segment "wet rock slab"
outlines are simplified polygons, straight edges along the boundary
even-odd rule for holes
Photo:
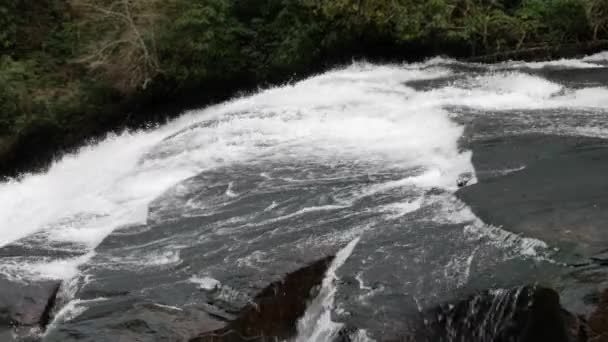
[[[283,280],[270,284],[255,297],[254,302],[245,308],[234,321],[228,324],[225,328],[208,333],[191,340],[191,342],[250,341],[267,341],[284,340],[296,335],[297,320],[304,315],[309,300],[314,297],[333,258],[331,255],[310,265],[286,275]]]
[[[155,303],[127,293],[104,297],[97,297],[81,302],[83,310],[73,318],[64,321],[60,318],[56,325],[50,329],[43,341],[89,341],[94,342],[135,341],[260,341],[271,338],[271,340],[288,338],[296,334],[297,319],[303,316],[309,301],[317,290],[333,257],[329,256],[288,274],[281,280],[271,283],[258,294],[249,305],[245,306],[236,317],[228,317],[222,311],[215,312],[212,304],[175,307]],[[198,291],[198,296],[205,299],[205,292],[213,289],[206,289]],[[89,300],[91,305],[87,306]]]
[[[41,331],[43,331],[49,323],[56,296],[60,286],[60,281],[46,281],[32,282],[14,281],[4,278],[0,278],[0,337],[2,337],[2,341],[12,341],[13,335],[22,336]]]
[[[588,329],[586,321],[582,318],[568,312],[561,307],[558,293],[554,290],[548,288],[532,286],[527,286],[505,290],[494,290],[486,291],[470,297],[459,302],[446,304],[423,313],[423,323],[412,336],[405,337],[400,340],[422,342],[454,341],[533,342],[539,341],[568,342],[587,341]]]
[[[589,336],[592,341],[603,342],[608,342],[608,290],[605,290],[600,296],[599,302],[598,302],[595,310],[590,316],[588,322],[589,332]]]
[[[600,86],[605,86],[608,79],[608,67],[596,67],[598,68],[574,69],[564,69],[546,68],[539,70],[534,70],[535,73],[551,81],[573,88],[578,88]]]
[[[551,258],[571,266],[554,281],[561,296],[561,305],[575,314],[562,315],[567,325],[568,341],[606,341],[607,314],[605,289],[608,282],[606,264],[608,208],[608,144],[606,140],[584,137],[531,134],[514,136],[509,135],[491,139],[473,139],[465,145],[474,151],[473,158],[479,183],[460,189],[458,194],[484,222],[501,227],[506,230],[545,241],[551,249],[558,248]],[[555,333],[556,329],[550,326],[541,330],[545,334]],[[577,335],[571,332],[577,325],[580,329]],[[537,339],[542,341],[557,340],[553,339]],[[554,322],[555,327],[561,326]]]
[[[473,149],[473,160],[479,180],[477,184],[460,189],[458,194],[484,222],[530,237],[538,238],[572,256],[590,257],[604,250],[608,244],[608,230],[606,226],[608,219],[608,141],[591,138],[538,135],[523,135],[473,141],[466,147]]]
[[[203,332],[216,330],[225,325],[223,321],[198,308],[179,308],[166,306],[153,303],[146,303],[131,301],[108,300],[108,301],[92,307],[74,319],[51,329],[43,341],[89,341],[94,342],[137,341],[184,341]]]

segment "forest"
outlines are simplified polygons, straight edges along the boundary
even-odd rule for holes
[[[168,107],[174,108],[175,113],[192,105],[206,104],[266,85],[287,82],[353,59],[412,61],[435,55],[445,55],[461,58],[506,54],[519,51],[552,49],[561,46],[584,46],[605,44],[608,37],[608,0],[602,0],[193,0],[5,0],[0,5],[0,173],[11,175],[22,169],[42,166],[61,151],[72,148],[113,130],[141,127],[159,122],[171,115]]]

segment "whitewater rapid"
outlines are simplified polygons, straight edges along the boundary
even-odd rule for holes
[[[55,248],[92,252],[99,243],[116,228],[147,222],[147,205],[171,186],[202,171],[247,160],[298,159],[332,160],[336,157],[381,164],[420,166],[428,169],[428,176],[422,182],[454,189],[458,175],[465,172],[473,173],[469,152],[458,151],[457,142],[463,128],[452,122],[440,107],[420,106],[415,98],[416,92],[404,85],[407,81],[448,76],[449,71],[442,68],[419,70],[400,67],[357,64],[347,68],[331,72],[291,85],[267,90],[253,96],[241,98],[199,111],[190,112],[168,124],[152,130],[131,132],[110,136],[100,143],[84,147],[78,152],[64,157],[44,173],[27,175],[0,185],[0,247],[11,243],[42,244]],[[76,266],[84,260],[80,257],[70,260],[5,260],[0,270],[13,275],[59,278],[74,276]]]
[[[273,201],[258,213],[270,216],[256,223],[246,223],[248,218],[232,218],[246,222],[240,227],[218,226],[214,236],[237,236],[243,229],[292,220],[308,215],[327,215],[378,199],[379,203],[369,205],[366,210],[382,214],[383,220],[396,221],[424,211],[424,220],[442,224],[466,224],[465,233],[470,241],[483,237],[488,245],[508,249],[511,256],[542,257],[547,246],[541,241],[508,233],[500,228],[487,226],[453,195],[462,179],[473,185],[476,180],[471,153],[458,145],[465,132],[466,115],[521,115],[523,123],[533,119],[521,113],[529,110],[574,109],[592,119],[593,125],[584,127],[559,123],[554,113],[542,126],[529,125],[523,130],[560,134],[572,133],[606,137],[608,126],[602,119],[608,107],[608,89],[600,86],[569,87],[526,71],[550,67],[599,68],[607,62],[604,54],[579,59],[541,63],[510,63],[492,66],[475,66],[488,69],[481,73],[453,68],[461,63],[437,58],[418,64],[384,65],[357,63],[315,76],[299,82],[269,89],[200,110],[191,111],[168,123],[154,128],[111,135],[100,142],[81,148],[78,152],[64,156],[43,173],[27,174],[0,184],[0,248],[13,246],[48,251],[41,254],[11,256],[0,258],[0,273],[12,280],[60,279],[67,280],[78,276],[81,268],[97,255],[96,249],[113,231],[126,235],[142,226],[211,214],[226,205],[256,191],[262,193],[274,187],[309,182],[357,181],[367,175],[367,183],[338,189],[328,197],[292,210],[280,209],[287,202]],[[197,175],[227,172],[234,166],[254,170],[261,185],[257,189],[239,183],[240,174],[235,176],[217,193],[192,197],[189,191],[200,182]],[[186,240],[175,244],[174,249],[141,255],[134,252],[102,260],[118,267],[177,265],[181,262],[181,249],[188,244]],[[473,259],[489,253],[490,247],[478,247],[471,243],[436,272],[458,284],[466,284]],[[363,234],[377,234],[374,224],[362,224],[318,241],[310,237],[307,243],[328,244],[332,248],[348,246],[336,259],[344,263]],[[324,306],[333,305],[337,265],[331,268],[323,285],[321,295],[305,319],[330,320],[330,312]],[[205,290],[215,289],[222,283],[204,272],[200,272],[188,278]],[[260,250],[236,261],[238,265],[257,265],[270,253]],[[330,333],[301,324],[301,341]],[[320,165],[331,171],[320,171],[308,165]],[[512,133],[523,132],[519,125]],[[367,287],[361,279],[361,290]]]

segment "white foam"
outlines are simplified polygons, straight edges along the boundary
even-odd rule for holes
[[[462,286],[466,284],[469,279],[472,263],[474,256],[477,251],[476,247],[469,256],[456,257],[451,260],[446,266],[444,270],[444,274],[447,279],[453,279],[458,286]]]
[[[31,257],[12,257],[3,258],[0,268],[0,273],[9,279],[16,281],[26,281],[44,279],[70,279],[78,275],[80,265],[91,259],[95,253],[91,252],[84,255],[72,258],[61,258],[57,259],[46,257],[39,258]]]
[[[62,323],[71,321],[79,316],[87,310],[87,305],[91,303],[101,302],[107,300],[107,298],[101,297],[88,300],[84,300],[76,299],[70,301],[65,305],[54,315],[53,319],[42,336],[46,336],[52,331],[57,328],[58,325]]]
[[[273,260],[268,257],[266,252],[261,251],[257,250],[249,254],[236,260],[235,259],[235,264],[240,267],[247,267],[257,269],[261,271],[264,270],[258,265],[263,264],[261,265],[273,262]]]
[[[548,245],[544,242],[534,238],[524,237],[497,227],[485,224],[482,220],[478,218],[467,205],[451,194],[450,196],[436,196],[428,199],[429,202],[434,202],[436,213],[433,218],[434,221],[443,224],[465,224],[464,233],[468,235],[471,239],[478,239],[482,238],[490,240],[489,242],[507,251],[509,256],[518,257],[523,256],[546,260],[549,252]]]
[[[112,262],[116,264],[122,264],[131,265],[138,268],[142,267],[151,266],[176,265],[182,262],[179,250],[166,250],[164,251],[156,251],[149,253],[136,253],[130,254],[120,257],[111,258]]]
[[[587,56],[582,59],[582,61],[589,62],[608,62],[608,51],[603,51],[605,52],[602,52]]]
[[[350,339],[350,341],[355,342],[374,342],[375,340],[369,337],[366,330],[364,329],[358,329],[355,333],[351,334]]]
[[[536,98],[547,98],[563,89],[562,86],[539,77],[517,72],[509,72],[507,73],[499,73],[489,76],[478,77],[472,82],[474,86],[477,86],[486,91],[494,92],[500,94],[508,94],[513,93],[522,94]]]
[[[189,279],[190,282],[197,284],[199,288],[206,290],[213,290],[221,287],[221,283],[217,280],[208,276],[200,277],[199,277],[194,276]]]
[[[568,93],[555,99],[555,103],[563,107],[593,108],[597,108],[608,109],[608,88],[602,87],[592,87],[575,90]]]
[[[168,305],[166,305],[158,303],[154,303],[155,306],[166,309],[172,311],[183,311],[183,309],[179,307]]]
[[[359,284],[359,288],[362,290],[368,291],[372,290],[372,287],[368,286],[366,286],[363,279],[362,278],[362,274],[360,271],[355,277],[355,278]]]
[[[470,155],[458,153],[457,140],[463,129],[449,120],[447,113],[441,109],[418,111],[408,108],[408,97],[415,92],[402,84],[410,80],[435,78],[450,74],[446,69],[432,68],[425,70],[408,69],[401,66],[378,66],[362,63],[320,75],[295,84],[269,89],[252,96],[237,99],[201,110],[190,112],[168,124],[154,129],[111,135],[99,143],[84,147],[76,153],[68,155],[53,164],[46,173],[22,175],[21,179],[0,183],[0,247],[39,232],[49,241],[78,245],[80,249],[93,250],[106,236],[119,227],[135,226],[146,222],[148,204],[173,185],[204,170],[249,160],[290,159],[309,159],[321,162],[339,159],[367,160],[378,165],[417,164],[437,168],[452,165],[451,159],[461,159],[471,170]],[[229,187],[225,194],[230,197],[238,195]],[[210,125],[191,126],[204,121]]]
[[[600,126],[589,125],[585,126],[577,126],[571,130],[577,135],[588,137],[608,139],[608,126]]]
[[[37,233],[44,240],[72,245],[80,251],[91,251],[114,229],[144,224],[148,218],[148,204],[175,184],[206,170],[229,165],[236,162],[305,161],[330,164],[336,161],[365,162],[373,169],[420,168],[419,174],[392,186],[410,186],[454,190],[459,176],[465,173],[474,175],[470,152],[459,150],[458,143],[464,128],[451,120],[445,107],[464,106],[480,109],[602,108],[608,110],[608,88],[569,89],[538,77],[516,72],[500,72],[434,90],[419,92],[405,85],[409,81],[449,76],[452,71],[437,66],[455,61],[435,59],[422,64],[380,66],[364,63],[358,63],[289,85],[268,89],[256,94],[185,114],[178,119],[154,129],[112,135],[54,163],[46,173],[22,175],[21,179],[0,183],[0,247]],[[229,185],[224,194],[229,198],[239,195]],[[340,208],[325,206],[305,210],[329,210]],[[50,272],[60,277],[62,272]]]
[[[506,175],[519,172],[520,171],[522,171],[526,169],[526,167],[527,166],[523,165],[515,168],[511,168],[499,170],[498,169],[497,173],[502,175]]]
[[[504,230],[498,227],[490,226],[484,224],[480,221],[477,221],[465,227],[465,233],[469,234],[474,238],[484,237],[489,238],[491,242],[505,249],[510,249],[514,251],[511,255],[515,257],[525,256],[535,258],[539,260],[549,260],[547,256],[549,252],[549,246],[543,241],[538,239],[521,236]]]
[[[238,194],[233,191],[233,182],[230,182],[225,192],[226,196],[233,198],[238,196]]]
[[[594,87],[572,90],[543,78],[515,71],[509,72],[497,72],[460,81],[450,85],[415,94],[412,98],[421,107],[434,107],[439,105],[443,107],[460,106],[483,110],[494,110],[498,111],[515,110],[532,110],[566,108],[571,109],[575,108],[588,109],[608,109],[608,87]]]
[[[378,193],[399,189],[410,189],[414,187],[422,189],[441,188],[452,190],[458,189],[457,182],[459,175],[464,170],[469,170],[469,165],[471,156],[470,152],[462,152],[459,158],[455,158],[451,161],[455,164],[448,165],[446,160],[437,159],[436,162],[439,165],[446,163],[442,168],[429,168],[418,174],[397,180],[393,180],[370,186],[363,191],[359,196],[369,196]],[[476,183],[476,179],[471,179],[470,184]]]
[[[472,239],[486,239],[517,256],[541,257],[548,247],[544,242],[510,233],[500,228],[486,225],[450,193],[457,189],[457,181],[462,174],[472,174],[471,184],[476,181],[470,153],[457,147],[465,128],[449,119],[448,109],[456,105],[486,111],[577,108],[608,110],[608,87],[573,89],[521,71],[497,71],[496,66],[476,65],[496,71],[427,91],[418,91],[406,85],[408,81],[448,77],[453,73],[440,65],[463,64],[449,59],[435,58],[419,64],[381,66],[359,63],[293,84],[264,90],[256,94],[188,113],[165,125],[152,129],[112,135],[54,163],[46,173],[21,175],[20,179],[0,183],[0,247],[36,234],[36,242],[63,243],[87,254],[74,258],[1,258],[0,272],[13,280],[46,279],[71,279],[78,274],[79,266],[90,259],[96,246],[113,231],[147,223],[149,203],[170,189],[176,192],[188,190],[172,186],[203,171],[238,163],[264,163],[279,161],[313,162],[331,165],[337,161],[368,165],[370,171],[404,169],[403,178],[369,186],[354,196],[372,196],[381,192],[396,191],[425,197],[389,204],[380,208],[389,218],[397,218],[434,204],[438,207],[432,219],[439,223],[464,224],[467,236]],[[298,341],[328,341],[343,327],[331,319],[336,293],[337,271],[350,255],[358,242],[356,237],[339,252],[324,278],[319,295],[315,298],[298,324]],[[116,264],[139,267],[171,265],[181,262],[179,251],[160,251],[141,255],[126,255],[110,260]],[[248,295],[231,288],[208,276],[192,276],[189,281],[227,301],[251,301]],[[525,63],[509,67],[541,68],[546,67],[589,68],[608,60],[608,53],[603,53],[576,60],[564,60],[545,63]],[[474,253],[453,261],[447,269],[458,270],[455,280],[459,285],[467,282]],[[362,226],[328,237],[311,236],[307,242],[333,244],[351,238],[368,228]],[[308,207],[273,219],[284,219],[313,212],[340,210],[353,203],[340,203]],[[56,316],[68,320],[80,314],[86,302],[72,301]],[[236,260],[237,266],[255,267],[265,261],[262,252]],[[591,136],[608,137],[606,128],[598,125],[574,128]],[[230,182],[223,194],[230,200],[241,196]],[[434,198],[427,191],[436,188],[448,190]],[[280,206],[274,202],[265,209],[271,211]],[[361,289],[368,289],[359,277]],[[172,206],[169,201],[158,205]],[[364,332],[360,341],[367,340]]]
[[[584,58],[582,59],[562,59],[550,61],[534,62],[514,62],[506,63],[507,66],[534,69],[540,69],[550,67],[563,68],[572,69],[576,69],[597,68],[603,66],[593,63],[589,63],[594,61],[593,58]]]
[[[417,199],[410,201],[401,202],[393,203],[381,206],[378,210],[384,211],[389,213],[388,218],[393,219],[398,218],[404,216],[421,208],[423,203],[423,198],[417,198]]]
[[[342,324],[333,322],[331,318],[331,314],[334,308],[335,295],[337,290],[336,283],[338,279],[336,272],[345,262],[352,253],[360,238],[358,236],[338,252],[327,271],[325,277],[322,282],[321,287],[317,296],[309,305],[303,317],[299,320],[297,325],[298,333],[294,341],[301,342],[332,341],[342,326]]]
[[[445,106],[462,106],[483,109],[492,109],[501,110],[526,108],[535,109],[550,107],[551,97],[563,90],[562,86],[538,77],[517,72],[508,72],[481,76],[466,80],[465,83],[432,90],[419,94],[422,101],[435,106],[438,100]]]
[[[269,206],[264,209],[265,212],[271,211],[277,207],[278,205],[279,204],[275,201],[273,201]]]
[[[195,284],[196,284],[199,289],[209,291],[213,295],[215,299],[221,300],[230,303],[248,303],[254,305],[256,304],[251,297],[246,293],[235,289],[227,285],[223,284],[218,280],[207,275],[203,275],[199,276],[195,275],[186,280],[189,282]]]
[[[477,63],[466,63],[454,59],[442,57],[433,57],[421,63],[416,63],[409,65],[409,67],[418,68],[452,65],[475,66],[492,70],[520,68],[535,69],[551,68],[574,69],[582,69],[604,67],[600,65],[596,62],[608,62],[608,52],[602,52],[579,59],[573,59],[563,58],[556,60],[534,62],[516,61],[509,61],[497,64]]]

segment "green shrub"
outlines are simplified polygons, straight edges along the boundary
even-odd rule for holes
[[[18,133],[21,128],[30,120],[30,110],[32,106],[31,100],[27,95],[31,84],[35,82],[36,76],[34,72],[34,63],[30,62],[17,62],[10,57],[6,56],[0,59],[0,135],[13,134]]]
[[[240,40],[244,32],[242,26],[231,14],[232,7],[229,1],[215,0],[172,0],[167,2],[168,17],[173,19],[168,21],[164,24],[158,44],[161,68],[167,77],[175,79],[181,82],[194,79],[202,79],[227,76],[234,71],[242,68],[245,62],[240,53]]]
[[[14,46],[16,42],[17,26],[17,0],[4,0],[0,5],[0,53],[5,52],[9,52],[9,49]]]
[[[517,14],[518,18],[525,24],[530,33],[530,40],[535,42],[550,44],[572,42],[589,39],[590,35],[590,28],[584,4],[581,0],[528,0],[523,2],[522,7]]]
[[[586,7],[587,17],[592,30],[592,39],[597,40],[601,38],[608,38],[608,1],[604,0],[586,0],[584,3]]]

